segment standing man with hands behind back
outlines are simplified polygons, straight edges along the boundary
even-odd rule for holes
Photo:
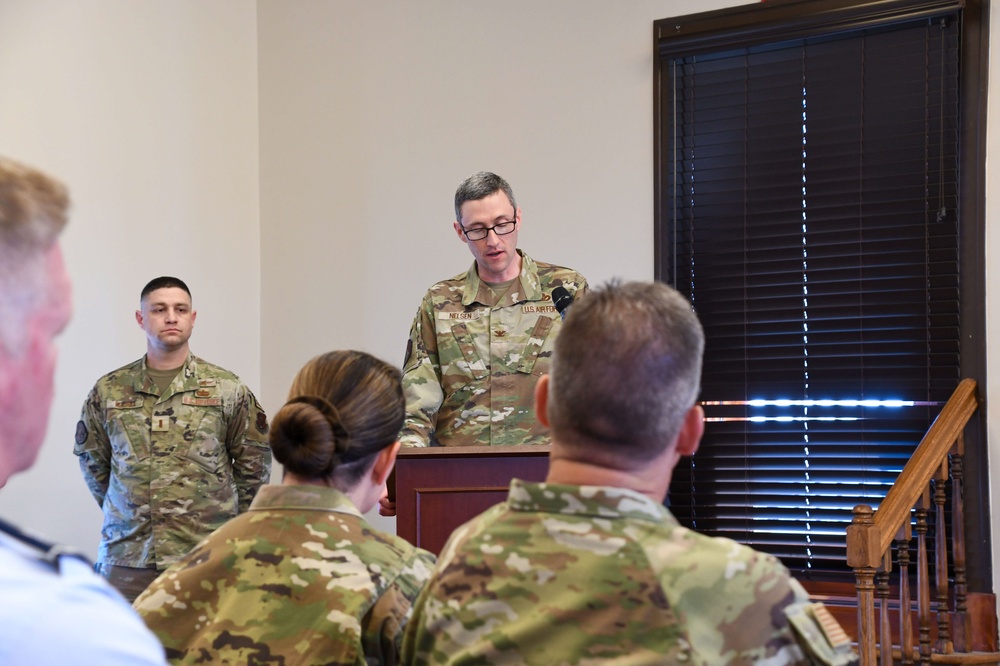
[[[479,172],[466,179],[456,191],[454,232],[469,248],[476,261],[468,271],[430,287],[413,322],[404,363],[403,385],[407,401],[407,416],[400,439],[404,446],[432,446],[548,444],[548,432],[535,418],[532,398],[536,380],[548,371],[553,344],[562,321],[553,301],[553,290],[562,287],[573,297],[580,297],[587,289],[586,279],[574,270],[535,261],[516,247],[523,216],[509,184],[495,173]]]
[[[84,404],[77,430],[75,448],[86,483],[105,514],[98,560],[101,573],[131,601],[159,574],[229,519],[246,510],[261,485],[268,483],[271,463],[266,416],[251,391],[232,373],[192,355],[188,346],[196,316],[187,284],[175,277],[159,277],[143,288],[136,320],[148,339],[146,356],[99,379]]]

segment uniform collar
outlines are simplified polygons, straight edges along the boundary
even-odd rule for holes
[[[671,521],[675,520],[664,506],[643,494],[626,488],[602,486],[579,486],[543,483],[532,483],[514,479],[511,483],[507,503],[514,511],[530,511],[605,518],[609,519],[624,518],[658,521]]]
[[[512,284],[500,305],[526,301],[540,301],[543,297],[536,263],[525,253],[521,249],[516,249],[521,258],[521,271],[518,277],[518,284]],[[492,303],[489,287],[479,278],[476,261],[474,261],[466,276],[463,291],[462,304],[466,307],[474,303]]]
[[[200,387],[197,375],[198,358],[189,352],[184,364],[171,384],[166,393],[175,393],[196,390]],[[145,354],[141,360],[141,370],[134,379],[134,388],[135,392],[157,395],[158,388],[149,373]]]
[[[360,512],[346,495],[336,489],[322,486],[302,485],[281,485],[269,484],[261,487],[251,503],[250,510],[289,509],[301,510],[334,511],[341,513],[346,513],[362,517]]]

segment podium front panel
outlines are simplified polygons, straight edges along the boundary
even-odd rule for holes
[[[397,521],[397,534],[413,544],[438,554],[454,529],[493,505],[505,500],[511,479],[516,478],[528,481],[544,481],[548,468],[548,446],[524,446],[496,447],[461,447],[404,448],[399,453],[394,474]]]

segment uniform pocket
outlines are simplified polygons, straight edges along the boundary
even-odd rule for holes
[[[183,428],[183,438],[190,443],[186,448],[182,448],[184,458],[213,474],[217,474],[227,461],[228,453],[225,448],[222,437],[226,430],[226,426],[222,409],[222,402],[220,398],[201,398],[186,395],[182,397],[183,411],[177,418],[179,427]]]
[[[442,376],[441,380],[443,389],[447,395],[456,393],[474,381],[479,381],[489,376],[489,367],[478,351],[473,337],[465,323],[455,323],[450,328],[452,336],[451,345],[441,345],[438,350]]]
[[[109,399],[106,408],[107,419],[106,428],[113,453],[113,459],[126,465],[149,458],[150,454],[149,435],[150,428],[142,397],[134,399],[124,400]]]
[[[517,367],[517,372],[539,376],[548,372],[548,363],[538,363],[539,358],[548,359],[551,355],[552,346],[554,342],[555,334],[552,341],[547,340],[554,329],[553,325],[554,319],[546,316],[540,316],[536,322],[528,338],[519,363]]]

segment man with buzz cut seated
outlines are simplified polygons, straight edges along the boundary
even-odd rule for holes
[[[544,484],[512,480],[508,498],[456,530],[442,551],[435,571],[417,602],[403,643],[404,664],[589,664],[610,662],[630,664],[846,664],[853,660],[849,640],[821,605],[811,604],[805,591],[776,558],[727,539],[705,536],[681,526],[663,505],[673,470],[680,457],[695,454],[703,431],[703,412],[697,401],[705,337],[690,303],[663,283],[612,283],[591,292],[571,308],[556,341],[550,374],[539,380],[535,393],[536,416],[552,435],[549,473]]]

